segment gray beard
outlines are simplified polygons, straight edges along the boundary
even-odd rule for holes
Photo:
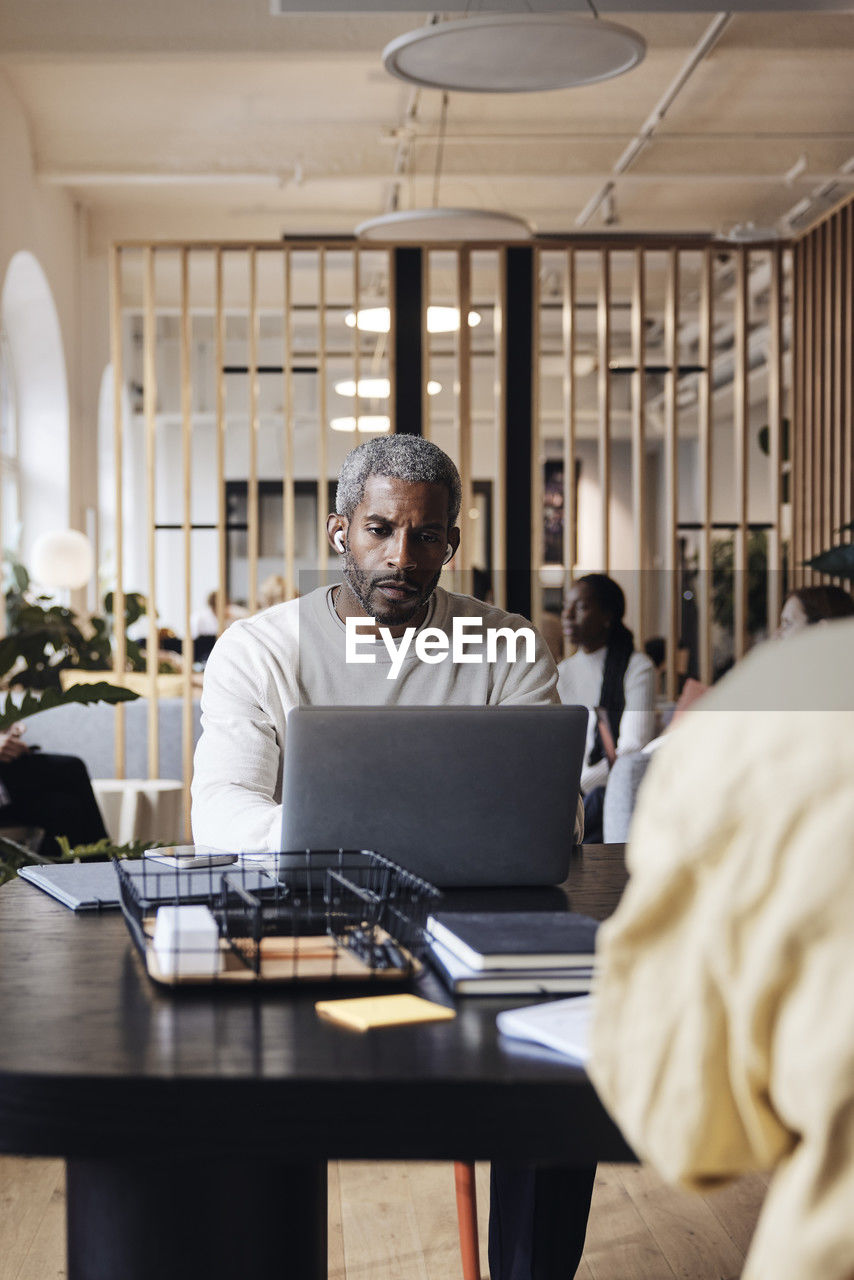
[[[373,587],[373,582],[391,578],[390,574],[382,575],[365,573],[357,567],[347,544],[342,564],[342,574],[345,584],[369,617],[373,617],[380,625],[397,626],[409,622],[428,602],[438,584],[441,573],[441,567],[424,589],[416,595],[397,603],[385,600]]]

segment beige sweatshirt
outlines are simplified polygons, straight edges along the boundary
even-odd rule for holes
[[[692,710],[658,751],[641,790],[627,855],[632,878],[617,913],[601,931],[591,1073],[598,1090],[635,1149],[667,1177],[697,1188],[752,1170],[776,1169],[744,1271],[744,1280],[850,1280],[854,1273],[854,668],[854,620],[813,627],[795,640],[765,645],[742,663]]]
[[[359,644],[357,653],[377,659],[374,663],[347,663],[345,626],[333,609],[332,588],[322,588],[232,625],[217,642],[206,665],[202,698],[202,735],[195,754],[192,820],[194,841],[232,850],[278,850],[281,827],[281,789],[287,713],[297,705],[385,706],[396,705],[525,705],[558,703],[556,666],[542,638],[534,631],[530,660],[523,640],[512,659],[506,644],[499,637],[493,662],[421,661],[411,641],[404,657],[391,655],[382,640]],[[529,621],[468,597],[436,589],[420,632],[436,627],[453,643],[454,619],[474,619],[465,651],[467,656],[486,658],[488,628],[532,629]]]

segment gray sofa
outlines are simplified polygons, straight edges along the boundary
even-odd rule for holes
[[[38,713],[27,725],[26,742],[40,745],[42,751],[75,755],[83,759],[92,778],[112,778],[116,775],[114,749],[116,708],[101,703],[88,706],[69,704]],[[183,701],[179,698],[162,698],[158,707],[159,735],[159,774],[160,778],[183,780],[182,749],[182,725]],[[125,705],[126,731],[125,776],[129,778],[148,777],[148,702],[141,698]],[[196,701],[193,706],[194,728],[193,738],[196,743],[200,735],[200,706]]]
[[[638,792],[652,757],[638,751],[630,754],[619,756],[610,771],[605,793],[603,813],[603,838],[605,843],[624,843],[627,838]]]

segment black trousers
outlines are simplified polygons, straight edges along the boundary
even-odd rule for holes
[[[0,764],[0,779],[9,797],[9,802],[0,808],[0,824],[42,827],[46,833],[41,852],[58,855],[59,849],[53,836],[65,835],[72,846],[93,843],[107,836],[85,764],[78,757],[30,752],[13,761]]]
[[[603,828],[605,786],[597,786],[583,796],[585,820],[585,828],[583,843],[590,844],[602,844],[604,839]]]
[[[490,1280],[572,1280],[582,1256],[596,1166],[584,1168],[540,1167],[493,1162],[491,1169],[488,1255]]]

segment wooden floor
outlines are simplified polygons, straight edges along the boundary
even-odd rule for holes
[[[694,1197],[665,1187],[653,1173],[638,1166],[602,1166],[596,1186],[580,1280],[737,1280],[768,1180],[751,1177],[706,1197]],[[461,1280],[452,1164],[343,1163],[329,1166],[329,1280]],[[66,1275],[64,1252],[64,1170],[61,1162],[0,1157],[0,1280],[58,1280]],[[487,1166],[478,1167],[483,1272],[486,1276]]]

